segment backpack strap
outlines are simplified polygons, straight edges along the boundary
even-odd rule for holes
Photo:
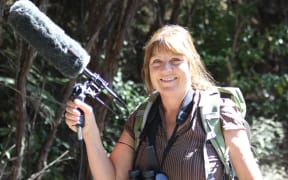
[[[205,175],[206,179],[210,179],[211,174],[209,174],[211,168],[210,168],[207,151],[207,142],[209,141],[211,142],[219,157],[221,161],[224,166],[226,174],[230,174],[229,158],[228,151],[226,148],[224,137],[222,131],[220,120],[220,94],[219,92],[216,88],[215,90],[203,91],[201,94],[199,108],[203,127],[206,133],[206,137],[203,149],[204,160],[205,170]]]
[[[140,142],[140,138],[141,134],[144,129],[147,119],[149,113],[152,106],[154,102],[157,98],[159,94],[157,91],[150,96],[145,99],[136,109],[138,109],[136,114],[134,123],[133,128],[134,133],[135,135],[134,148],[136,151],[138,147]]]
[[[242,117],[244,118],[246,115],[246,105],[245,100],[241,91],[238,87],[217,87],[219,91],[222,95],[222,93],[228,94],[233,101],[236,105],[238,108],[239,112],[240,112]]]
[[[250,140],[250,128],[248,123],[244,120],[246,113],[246,106],[244,98],[240,89],[236,87],[217,87],[216,89],[208,91],[204,91],[201,93],[201,97],[199,106],[203,127],[206,133],[206,140],[203,151],[204,155],[205,167],[205,171],[206,179],[209,179],[210,166],[209,165],[208,156],[206,146],[208,140],[211,142],[218,155],[224,166],[225,170],[226,177],[229,179],[233,179],[235,176],[235,172],[230,162],[229,154],[229,150],[230,149],[226,148],[224,137],[222,130],[220,118],[220,103],[221,97],[229,98],[235,103],[238,110],[243,118],[243,125],[245,126],[248,137]]]

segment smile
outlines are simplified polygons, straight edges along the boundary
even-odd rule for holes
[[[172,81],[177,79],[177,78],[173,76],[174,77],[166,77],[159,79],[162,81]]]

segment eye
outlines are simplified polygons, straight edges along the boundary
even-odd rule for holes
[[[181,64],[183,61],[183,59],[175,57],[176,58],[172,58],[171,61],[171,63],[175,65]]]
[[[151,59],[150,61],[150,65],[154,67],[156,67],[160,66],[162,61],[160,59],[154,58],[156,59]]]

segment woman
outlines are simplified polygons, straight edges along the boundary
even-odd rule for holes
[[[199,179],[205,179],[205,173],[203,155],[202,151],[205,140],[205,133],[202,127],[200,118],[197,114],[198,104],[201,98],[201,92],[206,90],[215,88],[212,79],[205,69],[195,48],[190,33],[183,27],[176,25],[166,25],[155,32],[145,47],[145,53],[143,70],[144,72],[145,83],[150,94],[156,91],[160,94],[155,109],[159,122],[150,127],[155,128],[154,144],[156,148],[156,157],[160,166],[158,170],[164,173],[170,180]],[[83,129],[83,136],[86,146],[89,163],[94,179],[124,179],[128,179],[128,171],[134,168],[142,170],[147,170],[147,165],[145,153],[150,144],[149,138],[143,138],[137,150],[132,147],[134,147],[135,135],[133,131],[133,127],[137,110],[130,116],[120,137],[109,158],[102,144],[98,128],[95,122],[95,118],[91,107],[83,102],[76,100],[72,102],[68,102],[65,115],[67,124],[72,130],[76,131],[75,125],[78,119],[80,114],[77,108],[83,109],[85,119],[85,126]],[[229,149],[231,161],[239,179],[261,179],[261,174],[251,152],[248,138],[244,127],[240,121],[235,105],[230,99],[222,99],[221,106],[221,122],[226,145]],[[211,164],[210,179],[223,179],[224,171],[223,166],[211,144],[208,143],[207,148],[209,163]],[[189,111],[189,115],[179,123],[176,117],[180,108],[182,107],[184,100],[191,103],[192,107]]]

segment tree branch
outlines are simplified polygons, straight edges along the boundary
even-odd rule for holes
[[[69,151],[68,150],[63,153],[56,159],[50,163],[46,166],[42,168],[42,169],[35,173],[31,175],[28,179],[29,180],[31,180],[38,179],[40,175],[41,177],[46,171],[48,169],[54,165],[55,164],[59,162],[63,161],[64,156],[66,156],[67,155]],[[68,157],[67,159],[72,159]]]
[[[65,90],[63,99],[62,100],[61,105],[57,112],[55,117],[53,123],[51,130],[48,135],[45,143],[42,147],[41,152],[39,156],[37,167],[38,172],[39,171],[43,168],[46,161],[51,148],[56,136],[57,129],[59,125],[61,122],[63,115],[65,111],[65,105],[64,105],[68,100],[71,94],[72,89],[75,83],[75,80],[71,80],[67,85]]]

